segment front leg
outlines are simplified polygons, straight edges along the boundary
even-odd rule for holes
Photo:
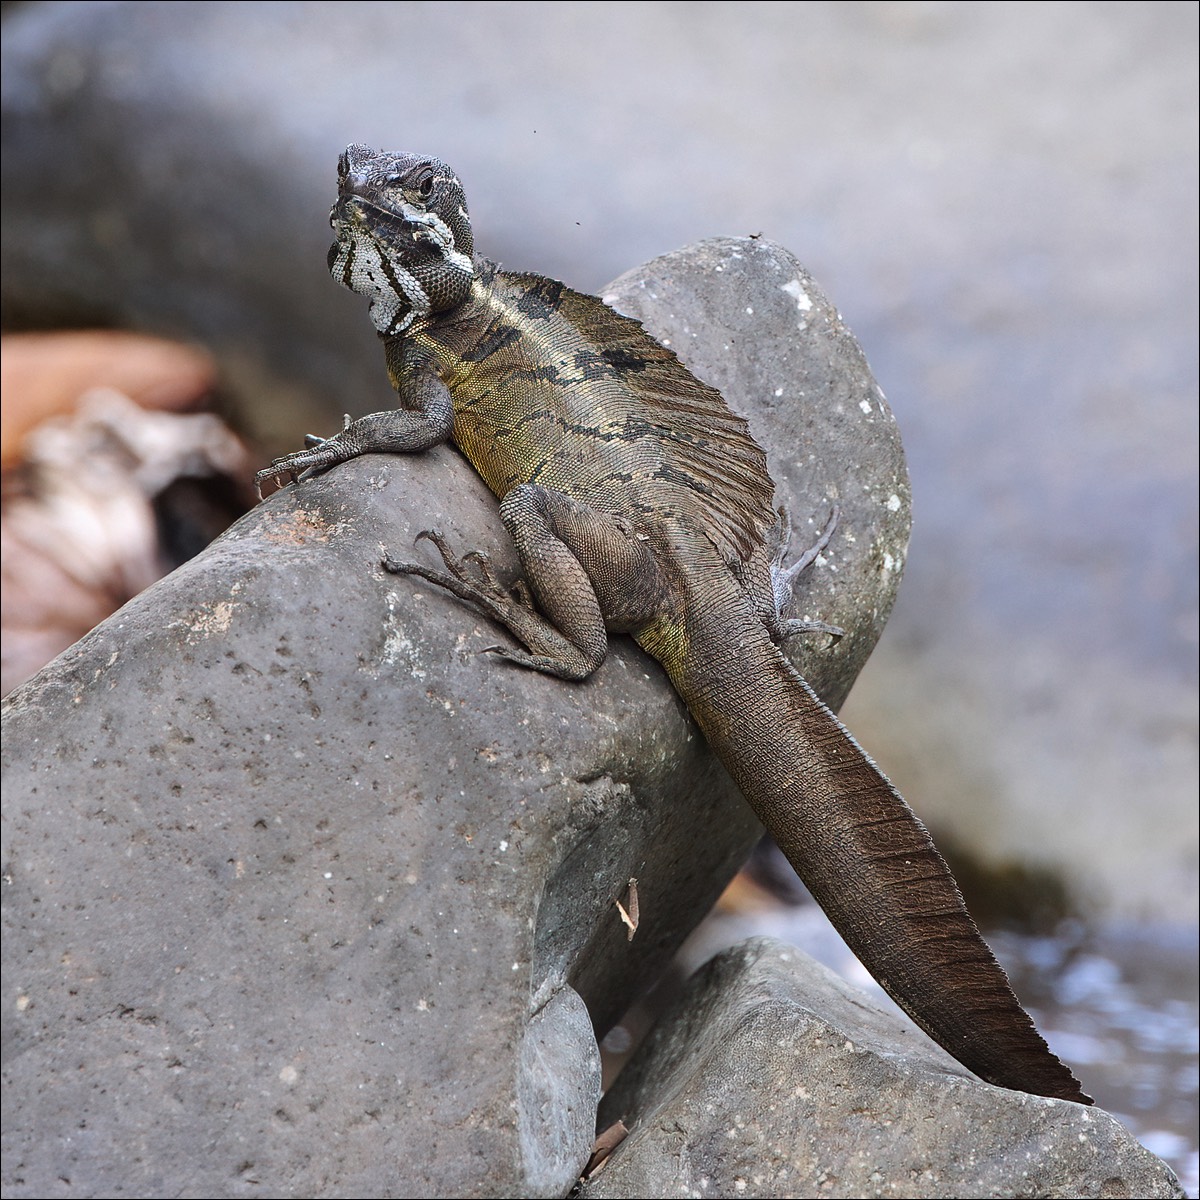
[[[425,450],[449,439],[453,419],[453,405],[449,389],[436,374],[428,371],[407,383],[403,394],[413,407],[374,413],[352,421],[347,417],[342,431],[326,439],[308,436],[306,448],[275,459],[271,465],[255,474],[255,482],[260,494],[263,484],[269,481],[280,487],[288,476],[294,481],[307,473],[314,473],[367,453],[411,453]]]
[[[435,543],[450,574],[417,564],[383,561],[389,572],[420,576],[480,608],[519,640],[527,651],[491,646],[490,650],[520,665],[565,679],[580,680],[593,673],[607,654],[607,630],[630,631],[648,622],[665,600],[666,591],[650,547],[624,521],[596,511],[557,492],[534,485],[522,485],[507,493],[499,512],[515,543],[530,587],[542,611],[534,610],[523,587],[516,595],[504,590],[492,574],[486,557],[475,551],[456,559],[440,536],[429,532],[419,535]],[[478,579],[472,578],[465,565],[472,560],[478,567]]]

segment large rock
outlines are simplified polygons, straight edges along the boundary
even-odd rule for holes
[[[580,1193],[587,1198],[706,1196],[910,1197],[927,1199],[968,1197],[1183,1197],[1171,1169],[1137,1143],[1112,1116],[1097,1109],[992,1087],[974,1078],[930,1041],[794,947],[758,937],[713,958],[664,1016],[604,1099],[600,1127],[621,1119],[631,1133]]]
[[[323,268],[336,155],[350,141],[437,153],[463,175],[481,247],[494,258],[593,290],[624,265],[710,233],[765,230],[837,282],[837,294],[902,420],[917,485],[915,562],[889,637],[856,693],[854,721],[904,792],[988,870],[1033,869],[1051,886],[1010,891],[1029,911],[1056,894],[1070,910],[1195,923],[1197,843],[1195,793],[1195,26],[1190,5],[757,4],[732,21],[725,7],[638,6],[505,4],[497,6],[118,2],[21,4],[6,10],[3,44],[3,292],[6,321],[84,319],[200,339],[217,355],[247,431],[289,449],[297,426],[321,430],[388,397],[360,302],[330,284]]]
[[[442,592],[380,570],[382,554],[411,555],[416,531],[437,526],[457,547],[488,547],[501,574],[517,569],[492,496],[450,448],[419,456],[362,458],[275,495],[188,564],[141,595],[10,696],[4,715],[5,1194],[10,1195],[560,1195],[568,1189],[590,1151],[599,1083],[596,1040],[664,964],[745,856],[760,829],[654,664],[623,638],[590,681],[575,687],[486,657],[498,631]],[[720,386],[765,444],[802,543],[840,497],[842,525],[803,585],[800,608],[848,631],[837,647],[801,638],[795,652],[816,690],[838,705],[878,635],[895,592],[908,529],[907,485],[897,432],[854,340],[791,254],[763,240],[708,242],[648,264],[609,291]],[[637,876],[642,923],[629,942],[616,905]]]

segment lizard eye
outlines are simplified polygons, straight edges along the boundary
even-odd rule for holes
[[[421,175],[417,183],[417,188],[421,196],[427,198],[433,193],[434,179],[433,171],[427,171]]]

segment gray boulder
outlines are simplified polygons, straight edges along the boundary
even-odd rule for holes
[[[2,289],[7,322],[89,321],[197,338],[217,356],[246,431],[287,450],[298,426],[319,430],[388,400],[360,303],[329,283],[324,267],[335,156],[349,141],[436,153],[463,175],[481,248],[496,259],[594,290],[618,269],[715,231],[763,231],[798,250],[835,288],[901,418],[918,488],[916,559],[887,640],[853,698],[853,725],[941,834],[993,876],[1032,871],[1005,899],[1037,916],[1070,912],[1196,924],[1195,687],[1196,138],[1194,13],[1191,5],[758,5],[734,22],[723,6],[609,5],[371,5],[116,0],[6,5],[3,45]]]
[[[363,458],[273,496],[199,556],[134,600],[11,695],[4,708],[5,1195],[564,1195],[589,1154],[600,1082],[594,1028],[603,1033],[664,964],[742,861],[760,829],[654,664],[623,638],[590,681],[575,687],[495,661],[481,652],[499,637],[484,619],[424,583],[383,573],[382,555],[411,556],[417,531],[436,526],[458,547],[487,547],[502,577],[517,569],[492,496],[449,447],[422,456]],[[795,259],[768,241],[715,241],[654,261],[611,287],[612,302],[641,316],[753,422],[803,543],[838,498],[844,515],[834,542],[804,580],[798,610],[841,625],[848,635],[831,650],[822,637],[794,644],[803,671],[829,703],[839,704],[879,633],[897,586],[908,530],[907,485],[896,427],[853,339]],[[637,876],[642,923],[630,942],[615,905]]]
[[[796,948],[757,937],[719,955],[698,972],[604,1097],[600,1127],[621,1119],[631,1133],[580,1192],[588,1200],[612,1197],[739,1196],[874,1197],[1183,1197],[1171,1169],[1144,1148],[1108,1113],[1071,1103],[994,1088],[974,1078],[929,1040]]]

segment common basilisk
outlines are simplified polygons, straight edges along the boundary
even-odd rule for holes
[[[525,647],[492,649],[517,664],[569,680],[583,680],[603,662],[609,632],[628,633],[661,664],[730,775],[843,937],[888,993],[932,1038],[983,1079],[1005,1087],[1088,1103],[1072,1073],[1049,1050],[969,916],[954,879],[919,819],[781,652],[783,639],[806,626],[783,617],[793,575],[774,561],[777,516],[765,454],[717,391],[697,380],[635,321],[547,277],[506,272],[476,254],[461,182],[436,158],[378,152],[353,144],[341,155],[329,264],[334,279],[368,299],[400,407],[347,421],[341,432],[276,460],[256,478],[281,483],[370,452],[410,453],[452,440],[500,499],[500,515],[515,541],[529,589],[504,590],[480,554],[457,557],[437,532],[422,534],[436,544],[446,569],[385,560],[388,571],[422,577],[485,611]]]

